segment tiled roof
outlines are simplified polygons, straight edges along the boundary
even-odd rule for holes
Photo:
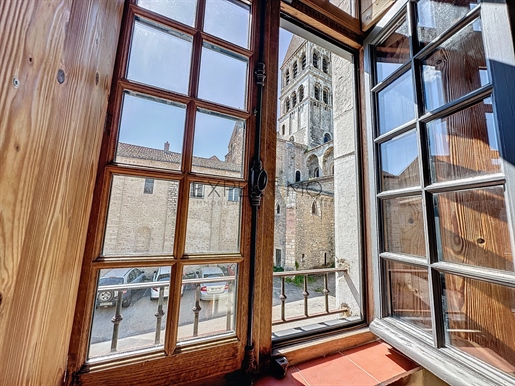
[[[180,153],[145,147],[131,144],[123,143],[118,144],[117,156],[120,157],[130,158],[155,161],[167,162],[180,164],[182,156]],[[239,172],[242,167],[238,164],[221,161],[216,157],[212,158],[193,157],[193,166],[222,170],[237,172]]]

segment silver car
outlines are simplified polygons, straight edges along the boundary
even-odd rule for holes
[[[215,300],[227,298],[228,294],[228,283],[225,281],[219,281],[221,282],[216,282],[200,283],[200,300]],[[203,267],[197,273],[198,278],[208,278],[223,277],[225,276],[222,270],[218,267]]]

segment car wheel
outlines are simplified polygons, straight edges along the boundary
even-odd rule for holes
[[[99,291],[97,298],[99,302],[100,303],[107,302],[111,301],[114,297],[114,293],[111,291],[101,291],[100,293]]]
[[[129,298],[123,300],[122,303],[122,307],[125,308],[129,307],[131,304],[132,296],[127,297]]]

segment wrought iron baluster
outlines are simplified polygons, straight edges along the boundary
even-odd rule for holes
[[[117,352],[117,347],[119,331],[119,325],[123,318],[121,314],[121,308],[123,300],[123,290],[119,290],[117,293],[117,299],[115,311],[115,314],[111,320],[113,324],[113,331],[111,343],[111,352]]]
[[[326,313],[329,313],[329,301],[328,297],[330,292],[328,288],[328,273],[325,273],[324,276],[324,288],[322,292],[323,292],[325,299],[325,309]]]
[[[160,287],[159,290],[158,306],[157,310],[155,314],[156,318],[156,324],[155,343],[156,345],[161,343],[160,342],[161,326],[162,318],[164,316],[163,305],[164,291],[164,287]]]
[[[200,283],[196,283],[195,298],[195,304],[192,310],[194,313],[193,338],[198,336],[199,314],[200,312],[202,308],[201,309],[200,302]]]
[[[307,286],[308,279],[308,275],[306,273],[304,276],[304,290],[302,294],[304,297],[304,313],[306,317],[309,317],[308,308],[308,300],[309,294]]]
[[[285,304],[287,297],[285,294],[285,276],[281,277],[281,292],[280,296],[281,304],[281,319],[284,321],[286,321],[285,316]]]

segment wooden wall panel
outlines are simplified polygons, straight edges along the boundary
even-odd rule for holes
[[[31,0],[0,2],[0,187],[0,289],[1,293],[0,316],[0,385],[53,385],[61,382],[65,368],[96,168],[124,0]]]
[[[361,20],[361,27],[362,31],[366,31],[372,27],[385,13],[397,0],[360,0]]]

